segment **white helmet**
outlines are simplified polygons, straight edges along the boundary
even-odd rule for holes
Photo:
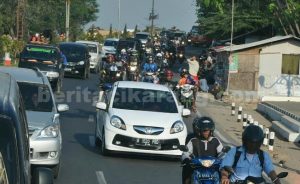
[[[126,53],[126,51],[127,50],[123,49],[122,48],[121,53],[125,54],[123,53]]]
[[[162,57],[162,54],[161,53],[157,53],[156,56],[157,57]]]

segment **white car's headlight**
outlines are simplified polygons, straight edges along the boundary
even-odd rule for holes
[[[78,61],[78,65],[84,65],[84,61],[80,61],[79,63]]]
[[[59,125],[57,124],[53,125],[52,125],[45,128],[41,131],[38,137],[50,138],[54,138],[58,136],[59,132]]]
[[[111,125],[117,128],[124,130],[126,130],[126,126],[124,122],[118,117],[116,116],[112,116],[111,120],[110,121]]]
[[[176,121],[172,126],[170,130],[170,134],[178,133],[184,130],[184,125],[182,121]]]
[[[201,162],[202,166],[207,167],[211,167],[215,161],[216,160],[202,160]]]
[[[54,78],[58,78],[59,77],[59,73],[57,72],[47,72],[46,75],[47,77]]]

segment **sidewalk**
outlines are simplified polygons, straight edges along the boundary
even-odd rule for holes
[[[242,114],[249,114],[257,121],[265,127],[271,128],[271,122],[255,110],[257,104],[236,104],[236,115],[231,117],[231,105],[225,103],[220,101],[216,101],[211,94],[203,93],[199,93],[197,99],[197,110],[199,115],[203,115],[212,117],[216,123],[216,128],[221,134],[225,132],[235,142],[241,144],[243,128],[243,122],[237,122],[238,105],[240,105],[244,108]],[[268,152],[272,158],[274,164],[276,168],[277,173],[285,171],[290,173],[289,174],[285,181],[290,184],[295,184],[300,183],[300,143],[292,143],[284,140],[275,133],[276,137],[274,143],[274,151],[268,151],[268,147],[262,146],[263,150]],[[285,162],[284,163],[282,168],[279,163],[281,161]]]

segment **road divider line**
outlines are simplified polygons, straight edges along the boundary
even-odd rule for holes
[[[107,184],[106,180],[105,179],[104,175],[102,171],[96,171],[96,173],[97,179],[99,184]]]
[[[89,115],[88,122],[94,122],[94,116],[93,115]]]
[[[93,147],[95,146],[95,137],[93,136],[89,136],[89,138],[90,146]]]

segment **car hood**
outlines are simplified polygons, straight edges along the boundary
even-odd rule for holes
[[[169,128],[173,125],[173,123],[179,120],[182,120],[181,116],[179,116],[179,113],[162,113],[158,112],[140,111],[129,110],[117,109],[112,109],[111,112],[111,116],[114,115],[119,117],[123,120],[125,124],[130,125],[151,126]]]
[[[30,111],[26,111],[27,118],[28,122],[28,126],[34,128],[41,129],[47,126],[48,125],[53,124],[54,112],[42,112]]]

